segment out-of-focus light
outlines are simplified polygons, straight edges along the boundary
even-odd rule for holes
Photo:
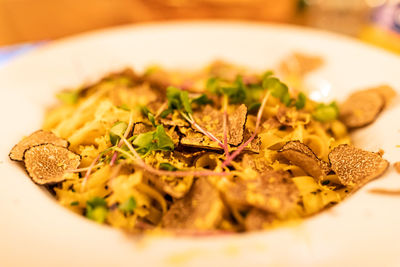
[[[323,102],[330,101],[332,97],[331,92],[332,94],[332,85],[325,79],[317,76],[311,75],[307,78],[306,79],[305,83],[307,87],[308,89],[309,87],[309,98],[315,101],[319,102]]]

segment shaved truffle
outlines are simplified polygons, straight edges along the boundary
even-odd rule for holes
[[[385,172],[389,165],[388,161],[384,159],[377,153],[362,150],[351,145],[340,145],[334,148],[329,154],[329,158],[332,170],[336,173],[341,183],[346,186],[358,187],[380,176]]]
[[[260,152],[261,144],[261,140],[259,136],[256,136],[244,149],[244,151],[248,151],[256,153],[258,153]],[[244,133],[244,141],[246,141],[251,137],[253,133],[246,129]]]
[[[247,107],[243,104],[237,107],[236,107],[234,111],[229,113],[227,125],[227,137],[229,145],[237,146],[243,142],[244,132],[244,127],[246,122],[247,114]],[[194,112],[194,116],[197,122],[206,130],[212,133],[218,138],[222,140],[224,135],[223,128],[223,113],[207,104],[205,108],[198,112]],[[193,140],[189,137],[184,137],[183,143],[195,145],[197,140]]]
[[[134,124],[133,135],[136,135],[153,131],[153,127],[150,125],[146,124],[142,122],[138,122]]]
[[[70,151],[64,147],[56,146],[52,144],[44,144],[32,147],[27,150],[24,155],[24,161],[27,172],[35,183],[43,185],[46,184],[52,184],[60,182],[64,180],[64,175],[67,171],[75,169],[80,165],[80,156]]]
[[[330,171],[329,164],[319,159],[311,149],[305,144],[298,141],[291,141],[286,144],[283,147],[278,153],[288,160],[293,164],[301,168],[308,174],[317,179],[323,179]]]
[[[377,117],[382,110],[385,104],[385,100],[380,93],[373,91],[366,90],[364,91],[359,91],[352,94],[340,107],[340,119],[347,127],[351,128],[355,128],[365,126],[373,122]]]
[[[191,128],[181,127],[179,129],[183,136],[180,141],[180,144],[186,147],[185,150],[189,147],[205,149],[210,150],[223,150],[217,143],[211,140],[203,134],[195,131]],[[248,152],[259,153],[261,145],[261,139],[257,136],[242,150]],[[248,140],[251,136],[253,134],[246,129],[244,133],[244,141]]]
[[[193,177],[168,177],[168,179],[153,174],[148,172],[144,172],[144,176],[152,182],[157,189],[177,199],[180,199],[186,195],[190,189],[192,185],[193,181]]]
[[[246,216],[244,223],[245,229],[248,231],[260,230],[264,229],[273,222],[276,217],[275,215],[264,211],[259,209],[254,208],[249,211],[249,212]]]
[[[284,213],[291,209],[297,202],[299,198],[299,193],[297,188],[286,172],[281,172],[269,170],[264,172],[260,175],[246,179],[242,178],[236,180],[228,184],[224,193],[226,201],[235,205],[246,206],[252,206],[271,213]]]
[[[250,168],[260,173],[262,173],[266,171],[272,170],[272,166],[271,168],[268,163],[263,156],[257,156],[253,154],[249,154],[247,153],[243,155],[242,162],[242,166],[245,168]]]
[[[218,190],[213,187],[205,178],[198,178],[193,185],[192,189],[190,191],[184,198],[177,201],[173,204],[164,216],[161,223],[163,227],[173,229],[187,229],[210,230],[215,229],[222,219],[222,215],[224,210],[224,206],[222,200],[220,199]]]
[[[42,144],[53,144],[57,146],[66,147],[68,147],[68,141],[56,136],[55,134],[49,131],[39,130],[21,140],[18,144],[13,147],[9,155],[10,159],[12,160],[19,161],[23,161],[23,156],[26,150],[33,146],[39,145]]]
[[[397,94],[395,90],[391,87],[387,85],[383,85],[375,87],[366,90],[364,91],[370,92],[374,92],[380,94],[383,99],[385,103],[385,107],[389,105],[392,100]]]

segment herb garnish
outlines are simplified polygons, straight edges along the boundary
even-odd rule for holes
[[[159,164],[159,169],[163,170],[172,171],[177,171],[178,169],[178,168],[169,163],[165,162]]]
[[[103,223],[105,220],[107,216],[108,211],[107,204],[104,198],[99,197],[95,197],[90,200],[87,201],[86,212],[86,217],[99,223]]]
[[[132,213],[135,208],[136,208],[137,204],[135,198],[131,197],[129,199],[119,205],[118,209],[125,213]]]
[[[328,104],[321,103],[316,107],[314,112],[312,113],[312,117],[316,120],[322,122],[327,122],[335,120],[338,117],[339,113],[339,109],[336,103],[337,102],[330,102],[332,103]]]
[[[135,137],[132,143],[135,147],[138,153],[142,155],[146,155],[153,151],[169,151],[174,150],[174,144],[171,138],[167,135],[163,126],[158,124],[155,131],[152,131],[145,133],[140,134]]]
[[[297,97],[297,99],[295,103],[295,106],[297,110],[299,110],[303,108],[304,108],[304,107],[306,103],[306,99],[307,99],[305,94],[302,92],[300,92]]]
[[[70,204],[70,206],[75,206],[79,205],[79,201],[72,201]]]
[[[212,100],[208,98],[206,94],[201,94],[201,95],[193,99],[191,99],[191,103],[194,104],[192,103],[200,105],[212,104],[213,102]]]
[[[155,117],[146,106],[141,106],[140,108],[141,112],[143,115],[143,116],[147,117],[154,127],[156,127]]]
[[[270,91],[272,96],[278,98],[281,102],[287,106],[291,105],[291,100],[289,92],[287,85],[280,81],[278,78],[272,77],[267,76],[263,81],[262,83],[262,87]]]
[[[110,142],[111,140],[112,145],[117,145],[120,139],[120,136],[123,135],[126,130],[128,126],[129,125],[125,122],[119,121],[112,126],[109,132]]]

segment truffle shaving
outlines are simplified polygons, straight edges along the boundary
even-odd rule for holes
[[[377,153],[362,150],[351,145],[340,145],[334,148],[328,155],[332,169],[337,175],[341,183],[346,186],[359,187],[372,180],[382,175],[387,169],[389,165],[388,161],[384,159]]]
[[[18,144],[13,147],[9,155],[10,159],[12,160],[19,161],[23,161],[23,156],[26,150],[33,146],[39,145],[42,144],[53,144],[57,146],[66,147],[68,147],[68,141],[58,137],[53,133],[49,131],[39,130],[21,140]]]
[[[270,225],[271,225],[275,218],[274,214],[269,213],[259,209],[254,208],[249,211],[249,212],[246,216],[244,223],[245,229],[248,231],[260,230],[264,229]]]
[[[310,175],[316,179],[323,179],[330,172],[330,168],[328,163],[319,159],[311,149],[305,144],[298,141],[291,141],[286,144],[283,147],[279,152],[279,154],[288,160],[293,164],[303,169],[306,173]]]
[[[377,92],[368,90],[354,92],[340,107],[340,118],[343,123],[350,128],[354,128],[366,126],[374,121],[382,110],[385,104],[385,101],[381,94]]]
[[[27,150],[24,155],[24,161],[26,170],[34,182],[41,185],[58,183],[65,180],[64,174],[70,170],[76,169],[80,163],[80,156],[68,150],[67,148],[58,146],[51,144],[44,144],[32,147]]]
[[[299,193],[297,188],[286,172],[269,170],[264,172],[256,177],[242,178],[228,184],[224,191],[226,201],[234,205],[255,207],[267,212],[283,214],[292,208],[297,202],[299,198]]]
[[[395,90],[391,87],[387,85],[382,85],[380,86],[375,87],[365,90],[368,92],[374,92],[380,94],[383,99],[385,103],[385,107],[387,107],[396,96],[397,94]]]
[[[242,104],[241,106],[235,107],[234,111],[229,113],[228,122],[228,129],[227,140],[230,145],[237,146],[243,142],[244,134],[244,129],[246,121],[247,115],[247,110],[246,106]],[[205,129],[213,134],[222,141],[223,135],[223,113],[207,104],[205,108],[198,112],[194,112],[194,116],[197,122]],[[204,147],[204,145],[199,144],[199,139],[193,135],[189,135],[182,138],[182,144],[193,146],[197,146]],[[214,146],[218,147],[217,145]]]
[[[224,208],[222,200],[220,199],[218,190],[213,187],[206,179],[202,178],[196,180],[188,194],[182,199],[176,201],[164,216],[161,223],[165,228],[174,229],[211,230],[216,228],[221,221]]]

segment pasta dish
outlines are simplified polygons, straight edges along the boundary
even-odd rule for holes
[[[319,103],[310,99],[302,82],[303,77],[323,63],[318,59],[298,54],[283,63],[277,70],[255,73],[245,68],[218,61],[197,72],[169,71],[159,67],[150,67],[141,75],[129,69],[107,75],[96,83],[57,94],[61,104],[48,110],[42,129],[26,137],[11,150],[10,159],[23,162],[31,179],[36,183],[47,187],[61,205],[96,222],[137,233],[159,230],[177,233],[226,233],[268,229],[314,215],[338,203],[367,183],[384,173],[389,164],[379,152],[375,153],[354,147],[351,143],[349,131],[372,123],[390,102],[395,93],[389,86],[381,86],[353,92],[344,103]]]

